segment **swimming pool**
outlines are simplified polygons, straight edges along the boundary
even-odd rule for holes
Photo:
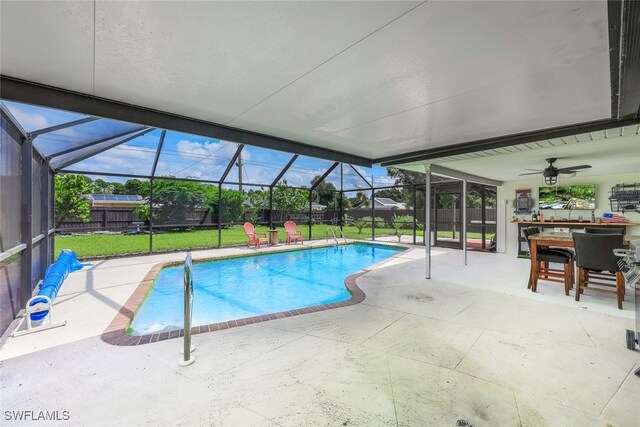
[[[405,250],[397,247],[357,243],[348,245],[272,253],[246,257],[194,263],[193,268],[194,289],[193,326],[205,325],[266,314],[345,301],[352,297],[345,285],[345,278],[350,275]],[[158,274],[146,298],[135,314],[127,333],[134,336],[178,330],[183,328],[183,266],[164,267]]]

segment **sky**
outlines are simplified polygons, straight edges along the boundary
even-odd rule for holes
[[[176,132],[167,130],[155,176],[171,176],[212,181],[218,181],[237,149],[236,143]],[[113,173],[137,175],[150,175],[162,131],[157,129],[70,166],[66,170],[93,172],[92,179],[102,178],[107,181],[124,182],[126,178],[106,177],[99,173]],[[74,127],[42,135],[36,138],[34,143],[46,155],[50,155],[94,141],[136,130],[141,126],[112,120],[101,119]],[[242,152],[242,183],[270,185],[293,155],[288,153],[246,145]],[[3,101],[25,130],[29,132],[80,119],[83,115],[18,103]],[[291,186],[308,187],[314,177],[325,173],[334,162],[326,160],[300,156],[282,178]],[[392,185],[395,181],[388,176],[385,168],[374,166],[373,168],[355,167],[360,173],[376,186]],[[349,165],[343,165],[345,191],[369,188]],[[326,179],[340,188],[340,165]],[[234,166],[224,182],[239,182],[239,168]]]

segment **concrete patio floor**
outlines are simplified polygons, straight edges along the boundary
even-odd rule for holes
[[[67,326],[7,340],[1,351],[1,412],[20,410],[70,411],[69,425],[214,425],[245,426],[338,425],[455,426],[458,419],[478,426],[600,425],[635,426],[640,419],[640,380],[632,373],[640,364],[640,353],[625,349],[624,331],[634,325],[630,291],[623,311],[617,310],[612,297],[585,295],[580,303],[564,295],[559,285],[541,282],[536,295],[526,289],[528,261],[501,254],[469,253],[469,266],[463,268],[461,251],[433,249],[433,279],[424,280],[424,248],[416,248],[357,279],[367,298],[357,305],[194,336],[196,363],[183,369],[177,366],[182,341],[177,339],[134,347],[118,347],[103,343],[99,336],[153,264],[184,258],[184,253],[96,261],[95,266],[70,275],[55,303],[57,317],[68,321]],[[252,252],[243,248],[194,252],[194,258]]]

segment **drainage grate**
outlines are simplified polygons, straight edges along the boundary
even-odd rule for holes
[[[456,423],[456,427],[475,427],[469,421],[463,420],[457,420]]]

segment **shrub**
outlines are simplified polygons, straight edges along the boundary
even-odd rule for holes
[[[410,215],[403,215],[397,216],[395,214],[392,220],[392,225],[394,229],[398,232],[398,230],[405,229],[412,229],[413,227],[413,217]]]
[[[358,228],[359,233],[357,234],[362,234],[362,229],[368,226],[372,226],[372,221],[375,222],[375,227],[382,228],[386,226],[383,218],[379,217],[372,218],[371,216],[365,216],[354,221],[354,225]]]

